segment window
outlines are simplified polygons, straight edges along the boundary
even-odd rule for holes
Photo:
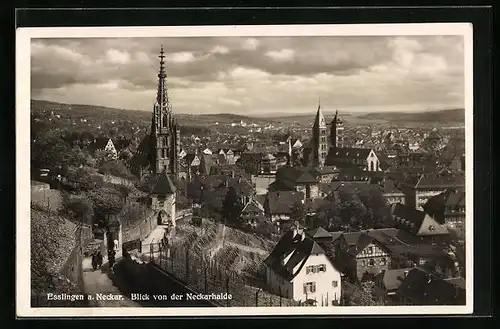
[[[304,284],[304,293],[314,293],[316,290],[316,286],[315,282],[307,282],[305,283]]]
[[[366,260],[362,260],[362,267],[366,267],[367,265]]]
[[[373,252],[373,247],[368,247],[367,252],[370,254],[374,253]]]
[[[385,266],[386,264],[386,258],[381,258],[379,263],[381,266]]]
[[[332,281],[332,286],[333,288],[337,288],[338,286],[338,281],[334,280],[336,281]]]
[[[306,274],[315,273],[326,272],[326,265],[324,264],[320,264],[322,265],[317,265],[307,266],[306,269]]]
[[[369,264],[370,266],[374,266],[375,264],[375,262],[373,258],[369,260]]]

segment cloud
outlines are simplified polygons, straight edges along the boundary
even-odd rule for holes
[[[254,38],[251,38],[244,40],[242,44],[242,48],[246,50],[256,50],[259,46],[260,45],[260,41]]]
[[[195,57],[193,53],[189,52],[177,52],[179,53],[174,53],[167,56],[169,61],[176,63],[186,63],[191,62],[195,60]]]
[[[130,62],[131,58],[130,54],[126,52],[124,52],[114,49],[109,49],[106,54],[106,57],[109,62],[116,64],[126,64]]]
[[[210,53],[217,54],[225,54],[229,53],[229,49],[227,47],[216,45],[218,46],[213,47],[210,51]]]
[[[250,38],[238,37],[87,39],[34,39],[31,46],[31,89],[33,98],[72,103],[87,103],[114,107],[150,110],[156,93],[160,45],[167,51],[166,59],[167,83],[174,110],[181,112],[211,112],[262,113],[268,110],[276,112],[293,111],[314,112],[319,95],[325,110],[347,108],[354,111],[370,108],[403,110],[416,108],[464,106],[464,67],[463,38],[452,36],[412,36],[408,37],[260,37]]]
[[[267,56],[274,60],[279,62],[284,61],[292,61],[294,57],[294,51],[290,49],[281,49],[283,50],[275,51],[269,51],[266,53],[266,57]]]

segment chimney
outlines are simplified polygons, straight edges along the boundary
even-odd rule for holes
[[[404,276],[402,277],[406,278],[409,272],[410,271],[406,270],[404,272]]]

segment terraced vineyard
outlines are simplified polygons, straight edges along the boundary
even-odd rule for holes
[[[171,240],[170,250],[161,252],[156,263],[194,290],[203,293],[227,293],[232,295],[232,299],[228,301],[215,301],[220,306],[297,306],[296,302],[263,291],[260,287],[264,287],[263,277],[264,273],[263,261],[272,248],[272,243],[257,236],[236,230],[208,220],[204,220],[200,228],[186,224],[181,224],[176,227],[175,235]]]

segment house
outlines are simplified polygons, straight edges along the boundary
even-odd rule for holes
[[[277,170],[275,182],[270,185],[270,190],[277,191],[291,191],[302,192],[305,199],[317,198],[320,197],[319,188],[319,183],[316,177],[316,173],[312,169],[287,166],[283,166]]]
[[[102,151],[106,151],[110,159],[117,159],[118,157],[118,153],[111,139],[101,138],[96,138],[98,139],[94,139],[94,143],[90,145],[90,150],[92,150],[95,152]]]
[[[439,223],[427,213],[410,207],[400,203],[392,204],[391,214],[394,221],[395,227],[402,229],[416,236],[436,237],[450,234],[444,225]]]
[[[325,166],[321,168],[314,168],[313,171],[315,176],[319,182],[324,183],[329,183],[336,177],[338,177],[339,170],[334,166]]]
[[[272,191],[268,192],[264,206],[265,212],[268,218],[274,223],[279,226],[285,225],[290,222],[290,218],[293,208],[294,204],[298,203],[303,201],[303,195],[301,192],[293,191]]]
[[[167,174],[164,172],[155,176],[150,176],[149,183],[151,194],[150,201],[150,205],[153,210],[159,214],[157,218],[158,224],[176,226],[176,210],[175,205],[176,193],[176,189],[173,183]]]
[[[421,268],[413,268],[407,275],[397,291],[397,295],[401,305],[465,305],[465,288],[459,286],[448,280],[441,279]]]
[[[462,189],[448,189],[447,191],[432,197],[424,204],[423,208],[425,212],[435,219],[438,223],[443,224],[450,229],[461,229],[464,227],[465,219],[465,191]]]
[[[354,282],[357,281],[374,280],[372,279],[381,272],[390,268],[390,250],[376,239],[368,234],[368,232],[361,232],[343,233],[330,243],[327,244],[334,254],[334,258],[335,264],[340,271],[347,276],[347,278]]]
[[[334,306],[339,304],[342,292],[341,289],[341,274],[335,267],[332,262],[318,243],[306,235],[303,229],[296,228],[286,232],[282,237],[270,254],[264,261],[266,269],[266,283],[269,291],[275,294],[298,301],[305,303],[313,301],[313,304],[317,306]]]
[[[396,187],[394,180],[386,180],[382,183],[383,185],[383,195],[388,204],[391,205],[397,203],[405,204],[405,195],[400,189]]]
[[[401,188],[405,195],[405,204],[416,209],[422,210],[425,203],[432,197],[442,193],[449,189],[461,189],[465,188],[465,176],[462,174],[456,174],[442,175],[433,173],[419,175],[416,180],[414,179],[410,179],[401,184]]]
[[[252,198],[244,207],[242,211],[240,216],[243,222],[255,229],[259,223],[265,221],[265,214],[263,205],[256,200]]]
[[[260,173],[264,174],[265,173],[272,173],[272,174],[276,173],[277,167],[277,161],[275,157],[271,154],[269,153],[265,155],[264,155],[261,160]]]
[[[378,157],[373,149],[367,148],[331,148],[328,154],[326,161],[326,166],[334,166],[341,167],[345,165],[349,165],[358,167],[364,171],[381,171],[380,164]]]
[[[398,304],[396,296],[397,296],[397,292],[402,283],[408,274],[413,268],[399,268],[397,269],[389,269],[382,272],[375,276],[374,284],[375,284],[374,294],[382,301],[384,305],[396,305]]]
[[[188,177],[188,179],[192,179],[192,178],[200,173],[200,166],[201,162],[200,155],[199,156],[197,152],[195,153],[189,153],[185,156],[184,161],[184,162],[186,166]]]

